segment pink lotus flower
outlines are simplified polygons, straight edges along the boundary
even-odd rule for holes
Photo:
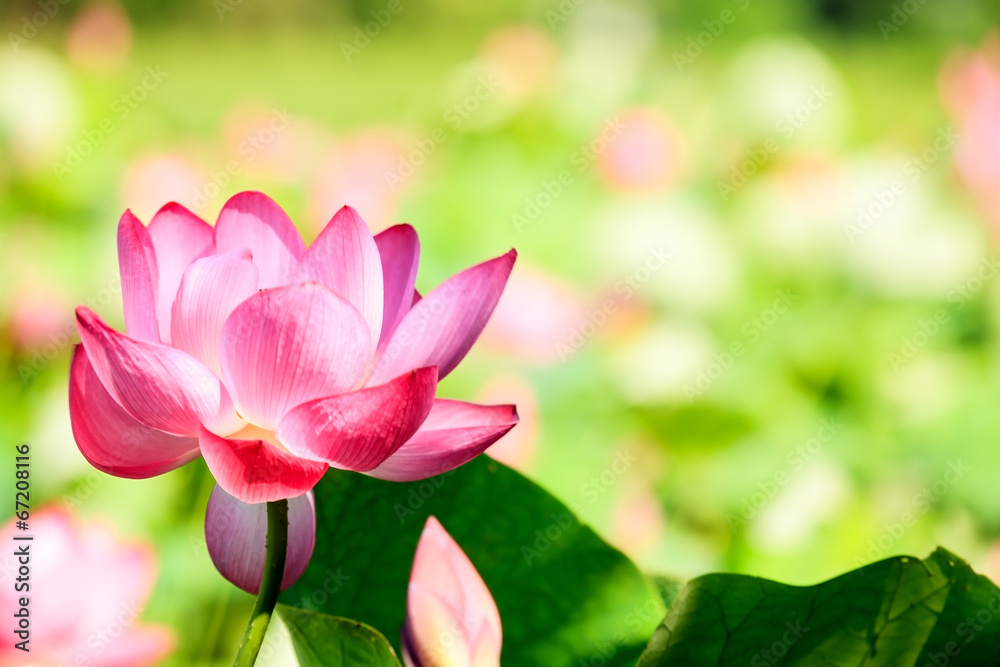
[[[152,591],[156,576],[156,564],[154,552],[146,544],[123,542],[106,526],[98,522],[82,523],[62,509],[47,508],[33,512],[29,520],[29,532],[16,531],[13,518],[0,531],[0,538],[7,547],[0,563],[0,610],[9,625],[20,608],[20,597],[27,597],[30,631],[27,654],[14,646],[23,639],[8,630],[0,648],[0,665],[28,665],[58,667],[65,665],[88,665],[92,667],[140,667],[157,663],[169,654],[174,644],[172,633],[165,628],[140,624],[139,617]],[[14,588],[20,565],[13,551],[23,545],[27,545],[31,559],[30,590],[18,592]],[[15,536],[33,536],[33,541],[15,542]]]
[[[499,667],[502,638],[500,616],[493,597],[468,557],[434,517],[429,517],[417,547],[408,590],[406,621],[401,635],[405,667]]]
[[[353,208],[342,208],[308,249],[285,212],[261,192],[243,192],[226,202],[213,228],[178,204],[166,204],[147,227],[126,210],[119,223],[118,242],[126,333],[116,332],[85,306],[76,310],[82,345],[75,350],[70,376],[70,415],[79,450],[96,468],[120,477],[143,478],[168,472],[202,455],[218,484],[213,505],[242,508],[241,512],[208,512],[209,553],[225,552],[233,535],[250,536],[263,508],[246,505],[293,498],[292,509],[312,501],[303,497],[331,466],[394,481],[418,480],[451,470],[483,452],[518,422],[514,405],[486,406],[435,398],[437,382],[457,366],[482,331],[499,298],[517,254],[513,251],[459,273],[422,298],[414,289],[419,253],[417,234],[408,224],[392,227],[374,237]],[[219,571],[247,591],[255,587],[245,566],[257,557],[248,553],[246,563],[229,557]],[[291,528],[289,554],[314,539],[308,519]],[[228,515],[221,530],[212,527],[212,519]],[[263,563],[264,539],[258,544]]]
[[[608,142],[607,148],[598,158],[599,173],[607,184],[620,191],[633,192],[653,192],[665,189],[674,182],[683,162],[683,149],[681,139],[670,120],[659,110],[654,107],[646,107],[625,111],[619,120],[621,127],[620,135]]]
[[[940,151],[947,150],[950,142],[955,142],[954,158],[959,174],[981,209],[996,231],[1000,231],[1000,127],[1000,46],[992,39],[978,54],[955,56],[942,71],[943,94],[957,126],[954,131],[938,134],[934,148]]]

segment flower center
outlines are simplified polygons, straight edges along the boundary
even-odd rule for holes
[[[283,451],[288,451],[281,443],[277,436],[275,431],[267,430],[253,424],[248,424],[244,428],[228,437],[232,439],[241,440],[263,440]]]

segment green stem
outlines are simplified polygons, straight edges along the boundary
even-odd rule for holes
[[[284,571],[287,551],[288,523],[288,503],[286,499],[267,503],[268,526],[267,531],[265,565],[259,592],[235,662],[233,667],[252,667],[255,663],[280,592],[280,586]]]

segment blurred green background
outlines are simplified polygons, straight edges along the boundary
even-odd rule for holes
[[[711,571],[751,573],[799,584],[813,583],[895,553],[925,555],[940,543],[1000,582],[1000,352],[996,244],[1000,207],[1000,39],[992,35],[1000,7],[987,1],[721,0],[693,3],[527,0],[523,2],[258,0],[85,2],[5,2],[0,62],[0,441],[32,443],[34,506],[43,501],[112,521],[121,536],[154,543],[161,571],[145,618],[174,627],[180,640],[169,665],[227,665],[253,601],[217,575],[205,551],[202,520],[212,481],[201,461],[153,480],[125,481],[91,470],[74,446],[67,413],[67,367],[74,337],[73,307],[85,302],[118,327],[122,322],[115,247],[116,220],[127,207],[146,222],[165,201],[179,201],[209,220],[240,189],[262,189],[284,206],[309,241],[342,203],[354,205],[375,231],[404,220],[419,230],[423,252],[418,287],[424,292],[454,272],[516,246],[521,255],[501,306],[479,344],[440,392],[447,397],[518,404],[523,422],[490,452],[550,490],[647,571],[689,577]]]

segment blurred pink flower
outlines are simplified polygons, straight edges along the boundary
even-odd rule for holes
[[[73,331],[72,321],[67,315],[68,300],[60,290],[29,284],[13,296],[8,315],[6,325],[10,332],[12,342],[17,349],[26,350],[51,345],[57,348],[64,347],[67,333]]]
[[[958,140],[955,146],[955,164],[962,179],[977,200],[988,220],[1000,231],[1000,46],[991,43],[979,53],[953,57],[942,72],[942,86],[945,100],[955,121]]]
[[[124,64],[128,58],[132,43],[132,26],[127,14],[118,3],[107,1],[87,3],[75,14],[67,32],[66,45],[68,59],[75,65],[90,70],[112,70]]]
[[[407,596],[407,614],[402,635],[403,656],[406,667],[486,667],[499,666],[502,641],[502,631],[499,613],[491,593],[467,556],[433,516],[427,520],[416,550]]]
[[[598,161],[599,173],[612,188],[628,191],[646,192],[662,190],[674,182],[682,161],[682,147],[679,135],[667,117],[656,108],[646,107],[623,112],[619,120],[623,129],[618,137],[608,141],[606,150],[600,154]]]
[[[383,229],[395,219],[400,191],[391,189],[386,180],[386,174],[396,172],[400,158],[406,144],[402,137],[390,130],[369,130],[354,137],[342,140],[336,144],[321,168],[313,186],[310,199],[311,219],[319,221],[323,218],[324,212],[338,208],[350,199],[375,231]]]
[[[158,662],[172,651],[175,642],[168,628],[140,624],[139,617],[151,594],[156,578],[156,561],[154,553],[146,544],[122,541],[106,526],[98,522],[82,523],[62,509],[46,508],[31,513],[28,532],[17,531],[13,518],[0,531],[0,539],[9,546],[1,564],[0,606],[8,624],[20,608],[20,597],[29,597],[30,654],[15,648],[14,643],[22,639],[10,634],[0,646],[0,664],[57,667],[86,664],[92,667],[140,667]],[[13,554],[15,548],[27,544],[31,559],[30,590],[17,592],[14,585],[20,564]],[[14,542],[14,535],[34,537],[31,542]]]
[[[204,171],[189,159],[179,154],[152,154],[137,158],[127,166],[120,187],[120,198],[132,202],[132,208],[140,215],[155,212],[161,205],[163,201],[175,201],[189,208],[200,208],[199,193],[208,181],[208,177]]]
[[[550,88],[558,57],[558,48],[549,33],[531,24],[503,26],[488,36],[481,49],[480,58],[487,72],[498,80],[497,94],[514,103],[518,103]]]
[[[228,112],[223,122],[222,135],[226,160],[213,167],[212,181],[224,191],[229,182],[238,177],[268,180],[281,183],[296,183],[314,168],[321,154],[318,150],[325,139],[324,132],[311,121],[300,117],[283,106],[239,105]]]
[[[958,137],[954,152],[957,169],[966,185],[976,198],[994,227],[1000,228],[1000,49],[993,45],[976,54],[956,57],[945,67],[942,76],[942,85],[945,99],[955,121]]]
[[[574,287],[567,282],[550,275],[539,269],[522,267],[511,278],[483,337],[487,344],[535,363],[545,365],[560,361],[560,344],[565,343],[572,331],[585,317],[585,309]]]
[[[178,204],[165,205],[147,227],[126,210],[119,225],[118,242],[126,335],[112,329],[88,307],[76,309],[82,345],[76,348],[70,372],[70,417],[79,451],[98,469],[120,477],[141,478],[162,474],[203,455],[219,486],[240,502],[246,517],[226,523],[234,531],[245,531],[260,509],[247,505],[306,495],[330,466],[393,481],[413,481],[449,471],[478,455],[517,424],[514,405],[486,406],[435,398],[437,383],[455,368],[475,342],[498,301],[516,257],[514,250],[455,275],[421,299],[414,289],[420,246],[414,228],[400,224],[373,237],[362,219],[350,207],[342,207],[308,250],[285,211],[263,193],[243,192],[226,202],[214,228]],[[208,538],[233,539],[233,534],[207,527]],[[246,579],[219,565],[222,573],[239,586]]]
[[[533,463],[538,441],[538,408],[536,395],[531,383],[521,376],[511,375],[493,378],[477,396],[477,400],[488,404],[497,403],[512,403],[518,406],[518,427],[496,443],[489,449],[488,456],[523,473],[529,472]]]
[[[612,510],[612,531],[611,542],[633,559],[638,559],[659,544],[665,532],[666,522],[662,504],[647,481],[641,485],[637,484],[630,485],[625,494],[614,502]]]

